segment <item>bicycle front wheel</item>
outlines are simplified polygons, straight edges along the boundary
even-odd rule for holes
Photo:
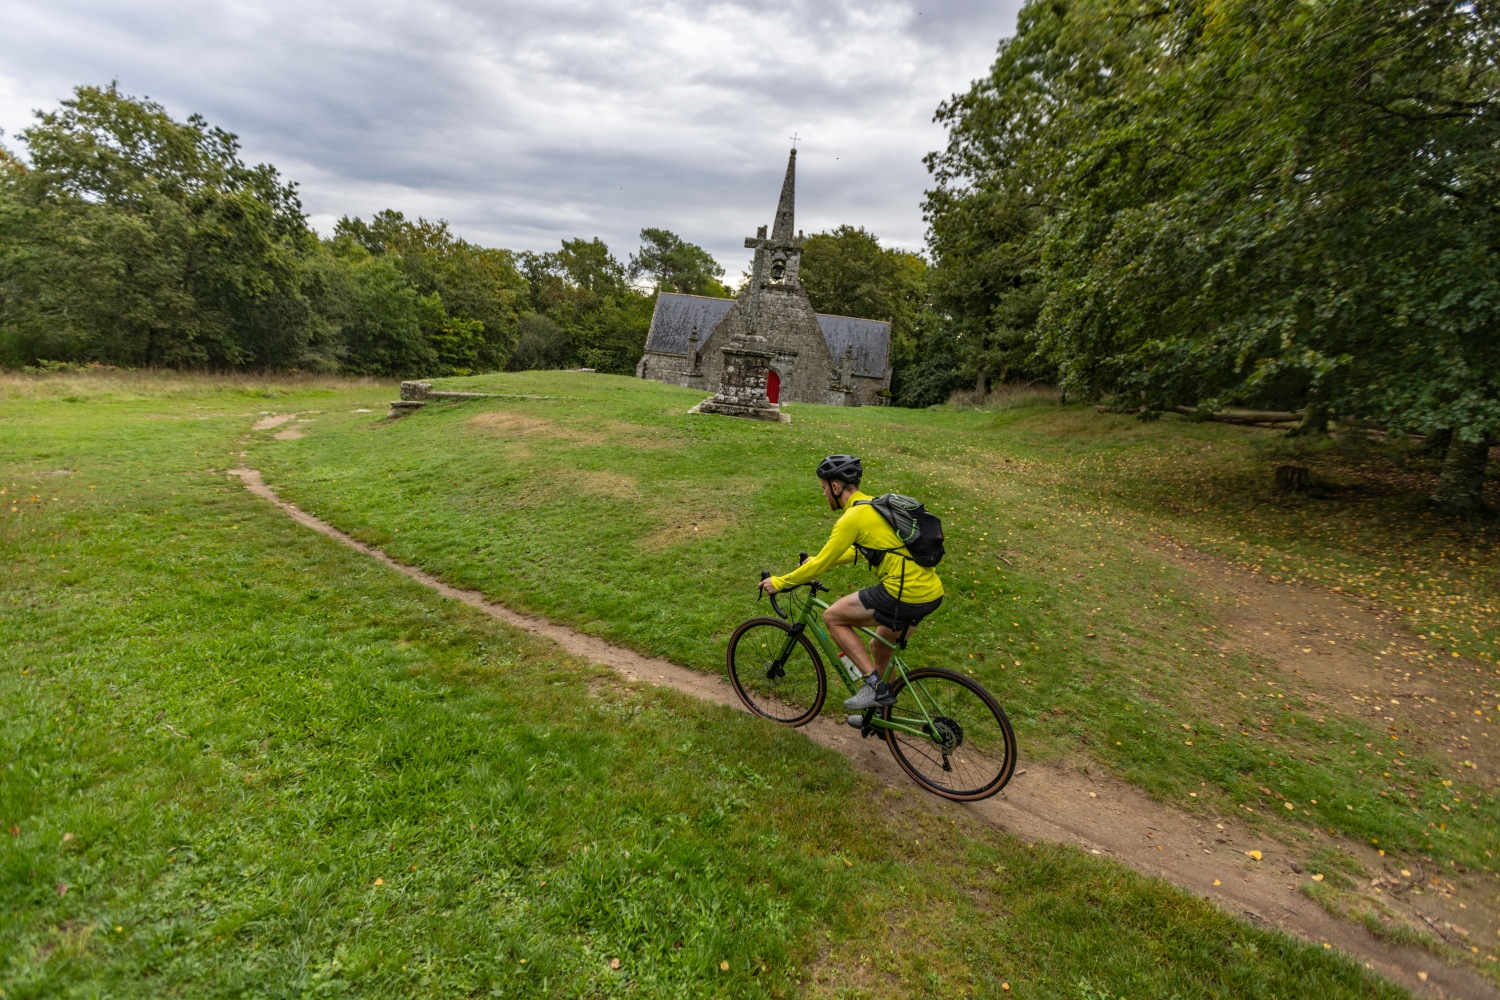
[[[890,749],[901,767],[918,784],[939,795],[957,801],[972,801],[987,798],[1002,789],[1015,771],[1016,743],[1013,729],[1001,706],[981,684],[969,677],[943,669],[925,668],[911,671],[893,686],[896,703],[882,710],[881,717],[890,727],[883,730]]]
[[[758,617],[741,624],[730,637],[727,656],[729,678],[738,696],[752,712],[787,726],[802,726],[818,715],[826,694],[826,677],[820,657],[806,637],[779,619]]]

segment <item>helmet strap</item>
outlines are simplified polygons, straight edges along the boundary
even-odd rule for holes
[[[829,480],[830,507],[834,510],[841,510],[844,508],[843,499],[846,494],[848,484],[838,480]],[[836,487],[839,492],[834,492]]]

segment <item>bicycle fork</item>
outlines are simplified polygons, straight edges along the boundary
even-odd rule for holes
[[[768,680],[775,680],[785,676],[785,664],[797,644],[798,639],[805,627],[799,622],[790,628],[781,652],[769,665],[766,674]]]

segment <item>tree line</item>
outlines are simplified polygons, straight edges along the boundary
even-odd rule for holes
[[[927,161],[935,183],[927,198],[934,304],[950,321],[951,347],[978,380],[1015,368],[1050,369],[1068,391],[1153,415],[1183,406],[1205,416],[1232,404],[1305,412],[1303,432],[1319,433],[1333,417],[1388,431],[1424,434],[1447,455],[1437,500],[1459,510],[1480,510],[1489,444],[1500,432],[1500,34],[1500,10],[1480,0],[1030,0],[986,77],[938,108],[950,141]]]
[[[127,96],[113,86],[81,88],[19,135],[29,154],[26,161],[0,146],[0,365],[18,367],[77,362],[168,368],[271,368],[399,376],[460,374],[505,368],[581,366],[631,372],[644,344],[654,296],[631,282],[648,277],[656,288],[727,296],[719,267],[707,252],[664,229],[642,229],[640,250],[621,263],[601,240],[567,239],[551,254],[481,247],[455,235],[445,221],[410,220],[394,209],[340,221],[324,239],[308,227],[296,189],[272,165],[244,163],[236,136],[195,116],[177,122],[157,103]]]
[[[177,122],[158,103],[125,95],[113,85],[81,88],[19,135],[29,153],[26,162],[0,145],[0,366],[32,367],[84,362],[143,367],[287,369],[394,376],[457,375],[486,370],[579,367],[630,374],[642,353],[657,291],[730,297],[723,270],[708,252],[663,228],[642,228],[640,248],[622,262],[601,239],[567,239],[552,253],[482,247],[455,235],[447,225],[387,209],[367,219],[344,217],[324,239],[308,227],[296,189],[272,165],[244,163],[236,136],[196,116]],[[808,237],[803,274],[814,303],[822,311],[893,320],[893,358],[899,368],[915,360],[926,327],[926,264],[919,255],[888,249],[864,229],[844,226]],[[916,400],[923,405],[947,398],[943,389]]]

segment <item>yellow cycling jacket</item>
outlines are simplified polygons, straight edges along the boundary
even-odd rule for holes
[[[771,577],[771,584],[779,590],[798,585],[818,577],[833,566],[847,564],[858,558],[855,544],[873,549],[894,549],[876,566],[876,572],[887,592],[904,603],[917,604],[938,600],[944,593],[941,581],[934,568],[919,566],[910,556],[893,529],[873,506],[858,502],[871,500],[872,496],[857,491],[834,527],[827,543],[817,554],[788,575]]]

